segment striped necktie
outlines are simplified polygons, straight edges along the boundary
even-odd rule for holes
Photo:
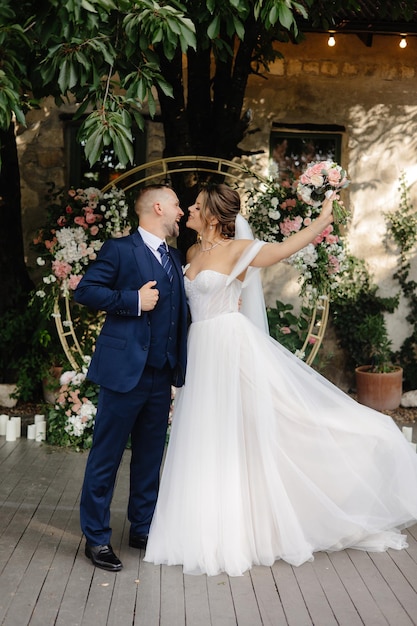
[[[158,252],[160,253],[161,257],[161,263],[168,276],[169,279],[172,283],[173,277],[173,268],[169,253],[166,247],[165,243],[161,243],[158,248]]]

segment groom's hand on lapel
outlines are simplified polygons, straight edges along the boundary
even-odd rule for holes
[[[139,289],[141,311],[152,311],[155,307],[158,301],[159,297],[159,291],[155,287],[158,281],[150,281],[145,284]]]

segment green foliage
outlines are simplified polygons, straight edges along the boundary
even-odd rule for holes
[[[414,389],[417,378],[417,282],[409,277],[411,267],[410,262],[415,255],[417,239],[417,215],[409,197],[409,191],[405,172],[401,172],[399,183],[400,202],[398,210],[386,213],[388,231],[399,251],[400,257],[399,267],[394,276],[398,281],[404,297],[407,301],[409,310],[405,320],[413,327],[410,336],[406,338],[396,355],[403,368],[404,376],[404,388],[409,389]]]
[[[21,400],[26,401],[32,400],[40,394],[42,381],[52,365],[63,365],[66,361],[52,320],[45,318],[41,311],[31,302],[23,311],[16,310],[7,312],[0,319],[0,382],[8,382],[17,384],[16,396]]]
[[[377,295],[377,286],[374,284],[364,261],[349,254],[347,267],[341,279],[340,287],[331,304],[332,321],[341,347],[345,350],[348,357],[348,363],[352,370],[359,365],[369,364],[386,371],[392,361],[391,345],[388,339],[384,313],[393,313],[399,304],[399,295],[388,298],[384,298]]]
[[[368,355],[365,363],[372,365],[370,372],[381,373],[385,373],[393,371],[392,356],[392,342],[389,340],[384,317],[378,313],[377,314],[365,316],[359,325],[356,330],[356,339],[362,342],[362,351]]]
[[[400,175],[399,184],[400,202],[398,210],[391,212],[387,212],[385,216],[387,220],[390,233],[400,252],[402,266],[408,265],[407,254],[414,249],[417,241],[417,215],[410,201],[407,181],[405,172],[403,170]]]
[[[270,335],[294,354],[300,353],[307,335],[311,313],[311,309],[303,307],[299,316],[294,315],[293,311],[294,307],[290,304],[276,300],[276,307],[267,307],[267,315]]]
[[[166,1],[148,0],[45,0],[41,3],[31,0],[21,3],[3,0],[0,7],[0,128],[8,128],[13,112],[20,123],[24,124],[24,113],[29,102],[28,93],[33,93],[37,99],[52,94],[60,104],[66,97],[79,103],[79,113],[90,112],[80,131],[79,140],[85,140],[87,158],[91,165],[98,160],[104,147],[112,144],[122,165],[133,161],[132,124],[144,127],[142,108],[145,102],[152,116],[156,111],[154,88],[173,98],[172,74],[164,72],[174,58],[190,52],[211,51],[220,64],[219,69],[222,78],[226,67],[232,80],[243,90],[250,72],[268,68],[268,64],[280,55],[273,43],[290,39],[297,41],[300,36],[299,24],[330,24],[340,8],[360,11],[358,2],[350,0],[327,3],[322,0],[202,0]],[[208,75],[207,93],[214,78]],[[240,64],[237,72],[234,60],[238,59]],[[221,100],[226,94],[217,92]],[[176,75],[182,90],[182,80]]]

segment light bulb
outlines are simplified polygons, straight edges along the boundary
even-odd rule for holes
[[[330,35],[327,42],[329,47],[331,47],[335,46],[336,42],[334,36],[332,35]]]
[[[401,39],[400,44],[399,42],[399,47],[403,49],[407,47],[407,41],[405,36],[404,35]]]

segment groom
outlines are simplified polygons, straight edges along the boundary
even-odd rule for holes
[[[92,445],[86,467],[80,506],[81,527],[86,538],[85,554],[96,567],[116,572],[123,568],[111,545],[110,508],[116,476],[129,436],[131,436],[130,491],[128,509],[130,525],[129,546],[145,549],[158,492],[160,468],[165,442],[171,398],[171,385],[179,387],[184,383],[186,359],[187,309],[179,250],[166,247],[165,237],[178,237],[180,219],[183,215],[176,193],[165,185],[152,185],[141,190],[135,204],[135,211],[139,218],[139,229],[129,236],[107,241],[99,252],[97,260],[89,267],[75,292],[75,300],[93,309],[106,311],[106,316],[88,372],[88,378],[101,386]]]

